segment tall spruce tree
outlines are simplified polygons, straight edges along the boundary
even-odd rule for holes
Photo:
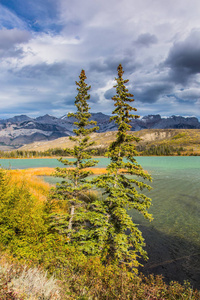
[[[59,159],[64,165],[72,168],[56,168],[55,176],[65,179],[59,184],[58,184],[52,198],[58,200],[58,202],[63,203],[62,208],[65,207],[65,213],[52,215],[52,221],[51,226],[61,234],[67,237],[68,242],[74,244],[83,241],[83,245],[87,235],[88,209],[88,203],[90,202],[90,198],[88,192],[91,188],[91,184],[87,180],[88,176],[92,174],[90,168],[96,165],[99,161],[93,160],[86,150],[93,145],[94,142],[91,142],[89,134],[97,130],[96,122],[89,119],[90,117],[88,101],[91,97],[88,93],[91,87],[86,85],[85,81],[87,78],[83,69],[79,75],[80,81],[76,82],[78,93],[75,99],[75,105],[77,109],[76,113],[69,113],[67,117],[74,117],[75,119],[74,125],[77,127],[73,130],[75,135],[68,138],[75,143],[73,149],[69,148],[65,149],[66,154],[74,158],[73,161],[68,159],[62,158]]]
[[[113,98],[115,108],[110,119],[115,121],[118,126],[118,129],[115,141],[111,143],[106,155],[111,160],[107,168],[107,173],[99,176],[92,181],[97,187],[103,190],[104,195],[103,200],[95,208],[100,212],[102,216],[96,229],[96,237],[99,241],[98,245],[104,260],[107,262],[112,261],[119,263],[126,263],[137,271],[139,257],[147,258],[147,254],[144,250],[145,243],[141,232],[128,213],[129,210],[135,209],[147,219],[151,220],[152,216],[147,212],[152,200],[143,194],[142,190],[146,188],[150,191],[151,187],[144,180],[151,180],[151,176],[145,172],[137,162],[135,158],[137,154],[133,142],[139,142],[138,138],[128,133],[131,129],[130,123],[131,119],[140,117],[130,112],[137,110],[130,105],[134,100],[125,85],[129,80],[122,79],[123,71],[121,64],[118,67],[118,78],[115,78],[117,83],[114,87],[116,88],[116,94]]]

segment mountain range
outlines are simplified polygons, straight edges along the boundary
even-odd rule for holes
[[[6,119],[0,119],[0,150],[8,150],[14,148],[18,148],[26,144],[32,143],[36,141],[50,141],[62,137],[73,135],[73,129],[75,128],[73,124],[75,120],[74,118],[70,118],[65,115],[59,118],[47,114],[43,116],[35,118],[31,118],[25,115],[21,115]],[[190,117],[172,116],[167,118],[163,118],[159,115],[149,115],[139,119],[133,119],[130,124],[132,127],[132,131],[137,131],[145,129],[200,129],[200,123],[196,117]],[[92,113],[91,119],[96,121],[99,128],[98,132],[114,131],[118,129],[115,123],[108,121],[111,117],[100,112],[98,113]]]

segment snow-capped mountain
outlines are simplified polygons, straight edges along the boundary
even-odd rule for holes
[[[47,114],[37,118],[31,118],[25,115],[16,116],[12,118],[6,119],[0,119],[0,144],[6,146],[4,145],[9,145],[17,148],[25,144],[28,144],[37,141],[44,141],[53,140],[57,138],[66,136],[73,135],[74,124],[75,118],[70,118],[65,115],[63,117],[59,118]],[[189,117],[173,116],[167,118],[163,118],[159,115],[149,115],[140,119],[132,120],[130,124],[133,131],[138,131],[144,129],[166,129],[170,128],[191,129],[200,129],[200,123],[197,118],[193,117]],[[99,128],[98,132],[114,131],[118,129],[115,123],[109,121],[110,116],[104,114],[100,112],[96,113],[92,113],[91,119],[96,121]]]

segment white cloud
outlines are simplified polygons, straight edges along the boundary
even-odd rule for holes
[[[175,95],[176,96],[181,99],[191,102],[197,101],[200,100],[200,87],[198,88],[189,88],[183,89],[179,91],[176,92]]]
[[[190,84],[183,87],[181,82],[175,82],[169,71],[172,67],[166,65],[166,60],[175,44],[186,45],[189,41],[188,37],[194,28],[200,28],[199,22],[200,2],[196,0],[175,1],[145,0],[141,1],[131,0],[99,0],[71,1],[59,0],[57,4],[57,10],[51,25],[55,22],[55,26],[60,25],[61,31],[50,30],[30,32],[30,27],[25,22],[12,12],[1,5],[0,22],[2,29],[0,33],[0,46],[4,49],[10,49],[6,56],[2,54],[1,68],[5,80],[1,77],[5,85],[4,91],[0,91],[0,97],[5,100],[10,108],[14,103],[22,106],[25,102],[30,104],[30,113],[34,108],[34,99],[40,100],[45,110],[45,102],[47,112],[51,114],[60,110],[47,103],[56,103],[66,109],[71,109],[76,90],[75,81],[78,77],[82,68],[86,70],[87,82],[92,85],[91,93],[93,97],[91,106],[93,111],[97,109],[107,113],[112,110],[112,103],[104,95],[112,88],[113,80],[117,75],[117,66],[121,62],[125,70],[124,78],[130,78],[129,87],[130,91],[136,96],[136,102],[143,115],[150,113],[160,113],[164,115],[185,112],[185,107],[189,108],[187,103],[180,104],[178,99],[193,101],[195,108],[198,98],[198,73],[191,77]],[[41,15],[44,4],[39,10]],[[50,20],[49,16],[44,23]]]

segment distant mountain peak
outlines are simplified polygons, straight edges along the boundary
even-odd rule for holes
[[[6,120],[9,122],[14,123],[25,122],[23,121],[33,120],[31,118],[27,116],[22,114],[22,115],[15,116]]]
[[[37,140],[47,141],[66,136],[73,135],[74,123],[74,118],[68,118],[67,114],[59,118],[47,114],[36,118],[31,118],[25,115],[20,115],[4,120],[0,120],[0,144],[5,145],[12,145],[16,147],[31,143]],[[130,123],[132,127],[132,131],[138,131],[144,129],[200,129],[200,123],[196,117],[190,117],[174,116],[162,118],[159,114],[155,115],[147,115],[140,119],[132,119]],[[91,113],[91,119],[97,122],[99,128],[98,132],[117,131],[117,125],[114,121],[110,122],[110,116],[106,115],[101,112]]]
[[[150,114],[152,115],[148,115],[141,118],[143,119],[161,119],[161,116],[158,114],[154,115]]]
[[[46,122],[54,120],[58,120],[59,119],[55,117],[48,114],[45,114],[45,115],[38,117],[34,120],[38,121],[42,121]]]
[[[61,120],[67,118],[67,114],[66,114],[61,117],[60,118]]]
[[[100,115],[103,116],[101,115],[105,116],[106,115],[101,112],[96,112],[98,113],[90,113],[93,115]]]

